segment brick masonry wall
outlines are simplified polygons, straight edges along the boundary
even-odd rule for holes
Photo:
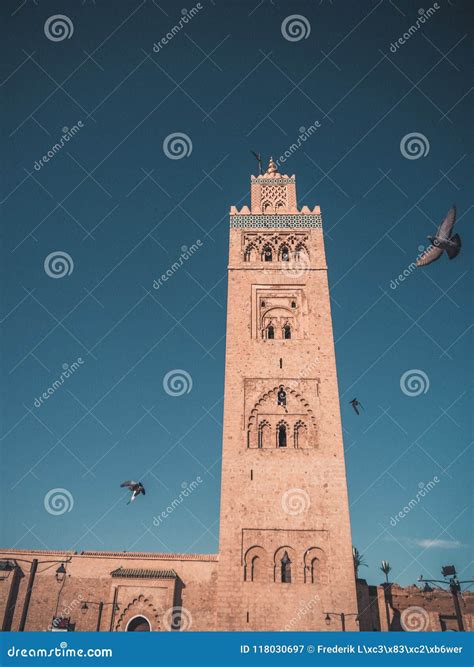
[[[67,552],[52,552],[2,551],[0,557],[17,562],[22,574],[14,605],[11,628],[14,632],[18,629],[25,599],[32,558],[38,558],[39,563],[33,588],[25,630],[47,630],[54,616],[69,616],[77,631],[96,631],[99,601],[105,602],[100,630],[125,630],[126,622],[135,615],[143,614],[150,622],[152,630],[167,630],[168,619],[177,615],[168,610],[177,606],[183,608],[183,629],[196,630],[210,630],[216,628],[216,593],[217,557],[201,555],[118,554],[74,555]],[[121,567],[129,569],[166,570],[175,570],[179,579],[132,578],[112,577],[111,572]],[[0,617],[4,622],[8,596],[15,579],[12,573],[0,582]],[[57,582],[55,573],[61,562],[65,563],[67,572],[64,582]],[[80,607],[86,600],[89,608],[84,614]],[[114,614],[112,602],[119,604]]]
[[[373,586],[368,586],[365,580],[357,579],[357,588],[361,631],[404,631],[403,620],[411,627],[416,627],[425,631],[459,631],[451,592],[436,589],[431,592],[425,592],[416,586],[401,587],[396,584]],[[460,598],[461,612],[465,631],[474,631],[474,593],[465,591]],[[410,626],[410,615],[412,619]]]
[[[293,629],[337,629],[336,624],[328,628],[324,621],[325,611],[357,612],[346,482],[332,326],[322,230],[314,228],[306,231],[311,267],[293,277],[285,264],[275,260],[271,263],[244,261],[242,235],[250,230],[231,229],[230,236],[223,458],[221,502],[220,553],[218,583],[218,615],[224,627],[237,630],[283,629],[290,624]],[[269,387],[280,384],[295,386],[297,393],[305,382],[315,381],[304,397],[317,419],[317,437],[306,450],[292,447],[264,449],[247,448],[246,425],[242,418],[242,409],[246,402],[245,387],[247,378],[265,379]],[[252,334],[252,292],[256,287],[302,289],[306,302],[305,325],[306,337],[295,340],[265,340]],[[244,581],[244,549],[250,548],[252,530],[256,546],[263,547],[267,581],[263,583]],[[288,546],[292,557],[292,584],[274,582],[275,555],[279,547]],[[313,584],[304,581],[304,554],[310,547],[322,550],[319,581]],[[302,490],[301,498],[306,507],[301,513],[288,513],[285,509],[285,494],[293,489]],[[358,629],[353,616],[347,619],[347,629]],[[268,230],[264,233],[282,234],[282,229]],[[275,406],[283,419],[286,411]]]

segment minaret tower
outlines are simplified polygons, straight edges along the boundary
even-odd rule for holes
[[[228,280],[228,296],[220,539],[217,612],[218,626],[230,630],[341,630],[339,617],[334,616],[329,627],[325,621],[325,612],[356,614],[357,607],[335,356],[320,207],[297,209],[295,177],[280,174],[272,158],[266,172],[251,179],[251,207],[231,208]],[[357,629],[355,616],[346,616],[346,629]]]

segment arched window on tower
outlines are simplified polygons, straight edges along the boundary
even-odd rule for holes
[[[286,406],[286,393],[283,387],[284,386],[281,386],[278,391],[277,398],[277,405],[280,405],[284,407]]]
[[[286,550],[281,561],[281,583],[291,583],[291,561],[287,553]]]
[[[291,339],[291,326],[287,323],[283,328],[283,338],[286,339]]]
[[[270,424],[266,421],[260,422],[258,433],[258,448],[267,448],[271,446],[270,441]]]
[[[278,446],[279,448],[283,448],[287,446],[287,429],[285,424],[284,423],[280,423],[277,428],[277,438]]]
[[[255,545],[250,547],[246,553],[244,559],[244,582],[260,582],[266,578],[267,572],[267,558],[265,550],[262,547]]]
[[[281,250],[281,261],[289,261],[290,257],[289,250],[287,246],[283,246]]]
[[[266,335],[267,339],[274,339],[275,337],[275,330],[273,325],[271,324],[267,327],[266,331]]]
[[[294,440],[295,448],[303,448],[307,446],[307,430],[306,426],[304,422],[299,419],[295,425],[294,432]]]
[[[255,582],[253,581],[258,581],[260,577],[260,559],[258,555],[256,555],[252,558],[251,562],[250,575],[250,581]]]
[[[298,261],[304,261],[308,259],[308,254],[305,247],[302,245],[298,245],[295,249],[295,260]]]
[[[258,258],[258,252],[255,246],[253,245],[249,245],[246,249],[244,255],[244,261],[249,262],[253,261]]]
[[[325,571],[325,566],[324,564],[326,561],[324,553],[320,548],[310,547],[304,555],[304,582],[308,584],[317,584],[322,582],[325,577],[321,574]]]
[[[263,248],[263,260],[266,262],[271,262],[273,258],[273,255],[271,246],[267,245]]]

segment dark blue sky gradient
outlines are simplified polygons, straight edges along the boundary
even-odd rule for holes
[[[300,129],[320,120],[321,128],[285,163],[284,173],[296,174],[299,205],[321,204],[329,269],[354,542],[370,564],[360,572],[375,584],[383,576],[376,570],[382,557],[392,562],[394,580],[411,584],[419,574],[438,576],[440,566],[453,561],[468,579],[472,572],[472,514],[471,510],[472,430],[469,378],[472,374],[472,158],[467,139],[472,117],[468,30],[473,18],[471,2],[439,2],[440,9],[394,54],[389,46],[416,22],[419,8],[407,0],[391,2],[202,2],[203,9],[157,54],[152,46],[180,20],[181,8],[176,2],[130,1],[63,2],[3,1],[4,55],[1,77],[3,98],[2,378],[2,546],[26,548],[217,552],[218,541],[229,205],[249,203],[249,176],[257,171],[250,148],[276,158],[298,139]],[[445,257],[428,268],[414,271],[394,290],[389,285],[411,263],[453,201],[458,206],[463,252],[453,263]],[[71,275],[54,281],[43,270],[44,257],[57,249],[71,254],[75,266]],[[193,379],[192,392],[176,398],[163,392],[162,378],[171,369],[185,369]],[[45,19],[60,12],[75,24],[71,39],[53,43],[44,36]],[[73,510],[56,517],[46,512],[43,501],[49,489],[66,488],[74,498]],[[163,139],[175,132],[187,133],[193,143],[190,157],[171,161],[163,152]],[[310,37],[292,43],[282,37],[281,22],[290,14],[304,15],[311,25]],[[430,379],[427,393],[411,398],[400,390],[400,377],[409,369],[421,369]],[[400,139],[413,132],[423,133],[431,145],[427,156],[411,161],[401,155]],[[198,475],[203,481],[193,495],[156,528],[152,520]],[[86,362],[40,409],[33,402],[79,356]],[[151,286],[197,238],[204,246],[157,291]],[[32,166],[80,119],[85,127],[38,172]],[[389,521],[436,475],[440,482],[410,513],[393,527]],[[119,483],[137,477],[146,485],[147,496],[128,507]],[[347,403],[356,395],[366,408],[358,418]]]

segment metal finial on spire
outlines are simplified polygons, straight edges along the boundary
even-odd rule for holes
[[[277,167],[271,156],[269,162],[269,163],[266,174],[273,174],[277,173]]]

